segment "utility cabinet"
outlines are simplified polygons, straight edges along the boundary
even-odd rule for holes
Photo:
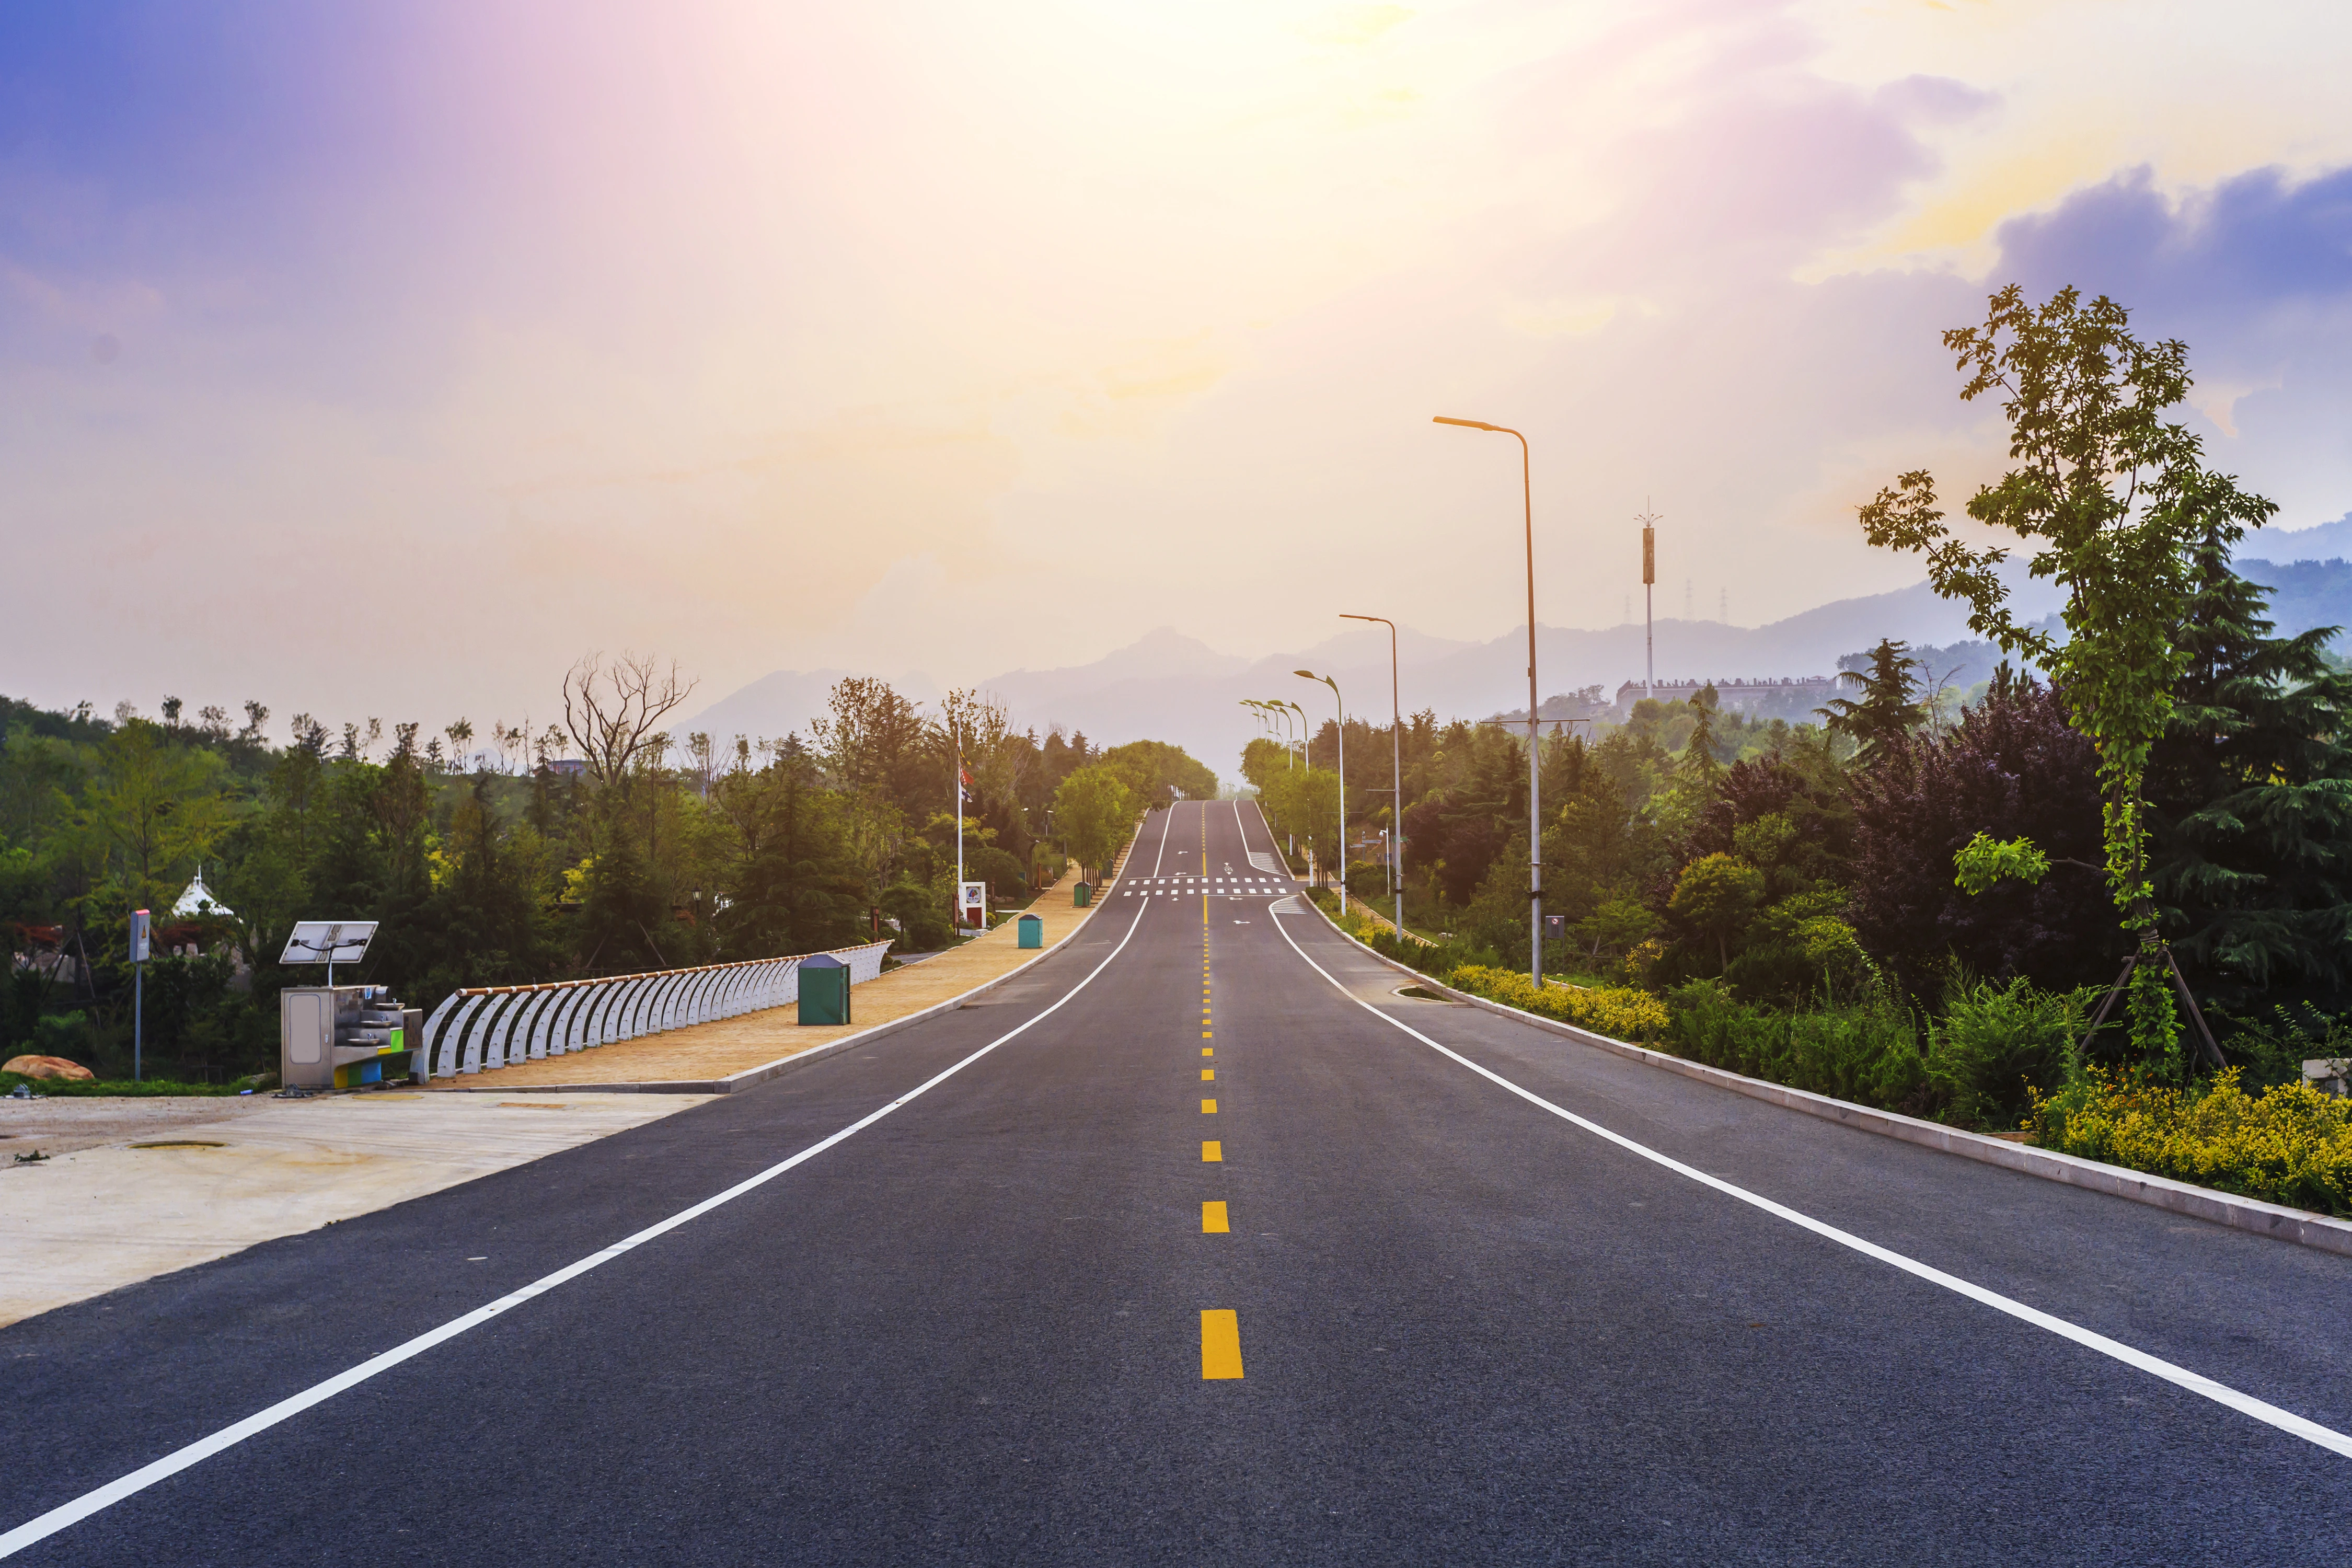
[[[817,954],[803,960],[797,970],[798,989],[797,1023],[803,1026],[841,1026],[852,1023],[851,971],[846,964],[828,954]]]
[[[387,986],[290,987],[281,993],[281,1085],[287,1088],[344,1089],[383,1081],[387,1065],[398,1068],[421,1034],[421,1014],[393,998]]]

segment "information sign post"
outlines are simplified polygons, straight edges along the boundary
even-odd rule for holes
[[[131,911],[129,936],[130,957],[134,968],[134,1082],[142,1080],[143,1045],[143,967],[149,957],[151,942],[151,911],[142,909]]]

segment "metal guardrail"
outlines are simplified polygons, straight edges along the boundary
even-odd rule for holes
[[[471,1074],[794,1003],[798,1000],[798,971],[807,954],[587,980],[457,990],[425,1021],[420,1047],[412,1059],[417,1072],[439,1079]],[[852,984],[877,978],[888,941],[830,951],[850,967]]]

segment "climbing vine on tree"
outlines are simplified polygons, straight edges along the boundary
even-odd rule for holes
[[[1969,500],[1966,513],[1979,523],[2013,533],[2032,549],[2028,569],[2063,589],[2063,638],[2017,620],[1998,572],[2008,549],[1968,544],[1945,523],[1930,473],[1909,471],[1861,509],[1860,521],[1871,544],[1925,554],[1935,591],[1970,605],[1972,628],[2049,673],[2099,760],[2105,873],[2116,903],[2147,958],[2156,958],[2156,915],[2149,881],[2143,790],[2151,749],[2173,715],[2175,686],[2188,664],[2178,637],[2194,587],[2189,551],[2212,535],[2233,541],[2274,513],[2274,504],[2204,468],[2201,439],[2167,414],[2184,401],[2190,384],[2185,343],[2171,340],[2148,345],[2131,334],[2126,310],[2103,295],[2086,303],[2069,287],[2035,307],[2014,284],[1991,297],[1984,325],[1949,330],[1942,337],[1966,378],[1963,401],[1998,394],[2011,427],[2010,456],[2016,467]],[[2179,1026],[2161,960],[2134,969],[2129,1008],[2134,1046],[2157,1059],[2176,1061]]]

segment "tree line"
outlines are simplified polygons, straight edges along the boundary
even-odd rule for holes
[[[2008,1029],[2030,1039],[1971,1113],[1997,1119],[2103,1062],[2178,1083],[2223,1065],[2273,1083],[2296,1078],[2298,1058],[2343,1050],[2352,992],[2352,679],[2327,647],[2337,627],[2276,636],[2266,588],[2231,568],[2236,544],[2276,509],[2206,464],[2200,441],[2173,416],[2189,387],[2184,346],[2139,342],[2120,306],[2064,290],[2036,306],[2011,289],[1992,298],[1985,324],[1946,334],[1970,396],[1998,399],[2011,432],[2012,470],[1967,502],[1979,529],[1963,537],[1944,522],[1930,475],[1906,473],[1861,512],[1871,542],[1927,554],[1932,582],[2008,659],[1959,706],[1939,701],[1905,643],[1885,638],[1815,722],[1761,721],[1719,710],[1711,688],[1687,702],[1637,701],[1625,721],[1540,742],[1545,910],[1568,917],[1547,969],[1685,1000],[1689,1013],[1822,1016],[1864,1005],[1886,1011],[1910,1043],[1945,1027],[1956,1001],[2005,986],[2021,1018],[2065,1016],[2070,1025]],[[1401,725],[1402,803],[1391,804],[1389,727],[1347,723],[1347,824],[1339,823],[1338,725],[1326,721],[1303,759],[1270,742],[1252,742],[1241,765],[1276,822],[1331,865],[1344,836],[1350,893],[1384,899],[1379,831],[1402,829],[1407,925],[1450,948],[1444,963],[1527,967],[1528,737],[1422,711]],[[2010,613],[2000,568],[2011,548],[2064,592],[2057,626],[2020,624]],[[1951,1104],[1952,1087],[1913,1073],[1895,1098],[1926,1113]],[[2080,1047],[2096,1002],[2121,984],[2103,1030]]]
[[[158,942],[144,981],[148,1074],[214,1081],[275,1065],[278,991],[321,980],[320,970],[276,962],[298,919],[374,919],[380,930],[363,964],[337,970],[338,982],[388,984],[409,1004],[430,1007],[457,987],[601,975],[825,950],[887,936],[898,951],[930,951],[953,940],[958,769],[964,774],[963,872],[1002,906],[1023,901],[1074,859],[1084,869],[1107,864],[1143,807],[1217,791],[1215,776],[1176,747],[1146,740],[1107,748],[1056,727],[1017,729],[1000,703],[961,690],[928,710],[877,679],[842,679],[804,736],[674,736],[671,720],[694,689],[674,666],[641,657],[587,657],[565,675],[561,725],[494,725],[481,740],[462,718],[428,737],[418,723],[325,722],[302,713],[274,736],[268,706],[247,702],[243,725],[167,697],[155,719],[120,704],[111,720],[0,698],[0,940],[11,956],[0,1005],[0,1057],[36,1050],[126,1078],[131,1030],[128,911],[152,910]],[[171,912],[199,874],[214,902],[183,916]]]

